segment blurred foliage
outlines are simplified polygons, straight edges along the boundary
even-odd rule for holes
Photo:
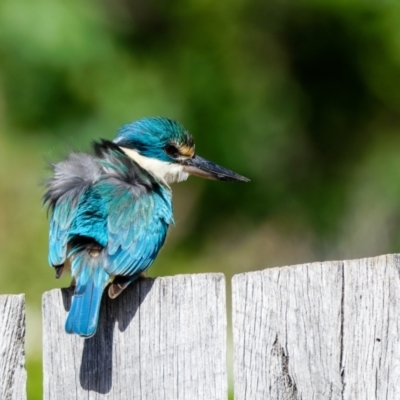
[[[83,0],[0,0],[0,293],[23,292],[28,296],[28,368],[40,364],[40,298],[43,291],[68,284],[68,280],[55,282],[46,261],[47,245],[46,212],[41,210],[42,181],[46,178],[45,160],[57,161],[71,149],[87,149],[91,140],[100,137],[112,138],[119,125],[144,116],[163,115],[181,121],[195,136],[198,153],[253,179],[248,185],[234,185],[193,179],[174,187],[177,226],[172,229],[165,249],[150,271],[150,275],[222,270],[228,276],[246,270],[332,258],[360,257],[398,251],[400,244],[400,91],[397,86],[400,76],[400,3],[393,1],[329,0],[322,2],[311,0],[233,0],[219,3],[207,1]],[[30,371],[30,398],[40,398],[39,388]]]

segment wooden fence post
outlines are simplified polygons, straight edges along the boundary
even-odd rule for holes
[[[25,300],[24,295],[0,295],[0,399],[5,400],[22,400],[26,399],[26,378],[24,345],[25,341]]]
[[[227,399],[226,348],[226,315],[225,280],[223,274],[199,274],[151,279],[141,279],[133,283],[118,299],[110,300],[104,295],[102,305],[98,331],[94,337],[86,340],[64,332],[64,323],[71,299],[71,290],[53,290],[43,295],[43,339],[44,399],[173,399]]]
[[[349,261],[317,263],[270,269],[238,275],[233,278],[233,307],[235,399],[385,399],[400,399],[400,258],[397,254]]]

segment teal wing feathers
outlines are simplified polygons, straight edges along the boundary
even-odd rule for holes
[[[65,161],[52,165],[54,176],[46,182],[46,192],[44,196],[44,203],[48,205],[50,216],[49,243],[49,264],[55,267],[63,265],[67,257],[68,242],[70,237],[70,228],[76,214],[81,198],[84,194],[99,177],[101,171],[99,166],[94,157],[88,154],[82,153],[72,153]]]
[[[69,230],[74,216],[77,210],[77,199],[76,199],[71,194],[61,197],[51,212],[50,220],[49,239],[49,257],[48,255],[49,264],[53,266],[59,266],[64,264],[67,256],[67,249]]]
[[[165,240],[169,224],[173,222],[172,210],[169,191],[160,186],[156,186],[151,190],[137,197],[132,191],[122,186],[116,186],[107,181],[99,183],[99,188],[108,205],[108,219],[107,223],[108,233],[108,244],[105,250],[109,259],[107,271],[110,275],[119,276],[131,276],[139,274],[147,269],[155,259]]]

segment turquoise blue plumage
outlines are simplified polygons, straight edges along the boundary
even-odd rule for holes
[[[73,153],[65,160],[53,165],[53,176],[47,181],[44,202],[48,205],[50,214],[49,247],[49,262],[56,270],[56,277],[70,269],[75,289],[65,326],[66,332],[76,334],[86,338],[93,336],[97,329],[101,301],[104,289],[108,285],[108,296],[114,298],[151,266],[164,243],[169,226],[173,223],[172,193],[169,184],[187,178],[190,173],[217,180],[247,181],[247,179],[201,158],[195,154],[193,139],[180,123],[164,118],[148,118],[123,126],[114,141],[102,140],[94,143],[92,153]]]
[[[61,266],[70,258],[71,272],[77,284],[66,324],[66,331],[86,337],[92,336],[96,331],[101,299],[105,284],[118,275],[133,280],[149,267],[155,259],[164,242],[169,225],[173,222],[171,192],[167,186],[157,181],[143,170],[110,142],[104,141],[100,144],[96,144],[98,152],[97,158],[81,154],[74,154],[65,161],[55,166],[56,175],[62,168],[71,174],[64,177],[63,186],[60,193],[52,194],[57,185],[53,178],[48,184],[50,200],[56,199],[50,206],[50,244],[49,261],[52,266]],[[85,166],[97,172],[90,177],[85,174]],[[72,165],[80,167],[73,171],[68,170]]]

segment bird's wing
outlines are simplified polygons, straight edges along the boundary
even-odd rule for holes
[[[88,187],[79,197],[79,202],[68,232],[68,242],[71,242],[71,246],[74,251],[79,251],[86,247],[90,243],[94,242],[102,247],[106,246],[108,242],[107,221],[107,203],[96,189],[96,185]]]
[[[77,210],[78,199],[70,193],[69,195],[66,195],[59,199],[51,212],[50,220],[49,239],[49,254],[48,256],[49,264],[53,266],[59,266],[63,265],[67,257],[67,246],[69,229]]]
[[[70,228],[78,210],[80,201],[91,186],[98,178],[100,174],[100,168],[93,156],[82,153],[73,153],[66,160],[52,166],[54,173],[53,177],[46,182],[46,191],[44,197],[44,203],[48,205],[50,214],[49,245],[49,261],[50,265],[57,266],[63,265],[67,257],[67,247],[70,235]]]
[[[135,276],[147,269],[153,262],[164,242],[169,224],[172,222],[172,208],[169,190],[157,184],[150,190],[142,191],[139,195],[137,189],[123,184],[117,184],[112,179],[101,182],[96,187],[106,200],[108,207],[108,219],[107,223],[108,233],[108,244],[106,248],[109,260],[107,271],[110,275],[119,276]]]

